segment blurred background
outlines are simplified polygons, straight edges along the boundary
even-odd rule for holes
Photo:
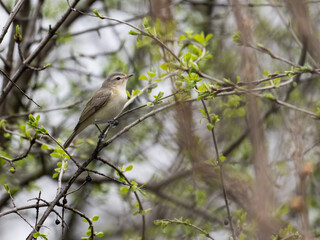
[[[57,178],[52,177],[61,159],[52,157],[45,146],[58,147],[46,136],[38,137],[38,142],[30,144],[28,132],[34,133],[26,124],[29,114],[40,115],[39,123],[55,138],[64,142],[71,133],[85,104],[109,73],[116,72],[134,73],[127,86],[128,93],[154,83],[153,88],[142,92],[128,108],[131,109],[152,102],[161,91],[165,96],[175,94],[157,105],[149,104],[122,117],[118,126],[110,129],[109,138],[129,124],[160,106],[178,100],[182,102],[155,115],[136,125],[101,151],[100,156],[118,166],[133,166],[133,170],[124,172],[128,179],[142,185],[145,195],[138,193],[145,209],[152,209],[146,216],[145,239],[208,239],[202,233],[207,232],[216,240],[231,239],[230,221],[227,212],[223,188],[228,197],[234,232],[237,239],[315,239],[320,236],[319,139],[319,66],[320,58],[319,41],[320,1],[302,0],[281,1],[271,0],[234,1],[204,0],[99,0],[81,0],[75,7],[82,12],[71,12],[54,35],[35,57],[26,71],[19,77],[18,86],[42,108],[39,108],[14,86],[6,97],[0,99],[0,185],[8,184],[16,208],[35,204],[40,191],[42,199],[51,202],[57,193]],[[99,220],[94,223],[95,231],[105,233],[100,239],[140,239],[142,225],[141,216],[133,214],[137,209],[137,201],[132,192],[124,190],[121,185],[105,177],[118,178],[116,171],[97,159],[87,167],[99,173],[90,173],[92,181],[86,183],[87,171],[80,176],[68,191],[78,190],[67,196],[68,204],[91,218],[98,214]],[[1,74],[0,81],[3,90],[22,65],[22,60],[31,55],[69,7],[67,0],[27,0],[21,1],[0,1],[0,30],[4,27],[16,3],[23,3],[0,44],[0,69],[7,75]],[[198,110],[204,108],[195,90],[186,77],[189,69],[184,69],[164,47],[148,37],[128,33],[132,28],[125,24],[94,17],[94,8],[102,15],[124,21],[142,29],[152,27],[154,34],[182,60],[188,51],[194,54],[200,49],[203,54],[192,70],[200,79],[197,84],[211,84],[208,97],[204,100],[210,111],[219,117],[214,129],[223,169],[219,163],[207,118]],[[4,239],[25,239],[33,229],[16,213],[4,214],[14,208],[13,203],[5,188],[0,188],[0,236]],[[57,214],[51,213],[40,232],[49,234],[46,238],[71,240],[86,237],[88,224],[72,211],[64,210],[65,229],[56,224]],[[90,126],[77,137],[69,151],[80,164],[89,158],[97,142],[99,133],[95,126]],[[33,226],[46,208],[18,211]],[[256,96],[228,89],[228,81],[246,89],[259,88]],[[62,179],[62,185],[73,175],[77,168],[71,161]],[[164,228],[154,223],[156,219],[176,219],[172,223],[162,221]],[[14,40],[18,24],[21,30],[22,39],[20,43]],[[201,232],[188,224],[182,224],[187,219],[205,232]],[[23,156],[12,165],[7,160]],[[202,44],[198,36],[210,37]],[[221,89],[221,92],[212,93],[213,89]],[[54,208],[61,214],[61,207]],[[195,100],[184,103],[187,98]],[[221,173],[225,179],[222,186]]]

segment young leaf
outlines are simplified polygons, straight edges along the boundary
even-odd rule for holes
[[[101,14],[100,16],[100,14],[96,9],[94,10],[93,11],[93,12],[97,17],[102,18],[103,18]]]
[[[130,166],[126,167],[125,171],[131,171],[133,169],[133,165],[128,165]]]
[[[99,219],[99,215],[98,217],[97,215],[93,217],[92,220],[93,221],[98,221]]]
[[[207,123],[207,128],[210,132],[214,127],[214,125],[210,123]]]
[[[99,232],[94,234],[96,235],[96,236],[100,238],[104,236],[104,233],[103,232]]]
[[[131,35],[139,35],[139,33],[133,30],[130,30],[129,33]]]
[[[148,78],[144,75],[140,75],[139,78],[141,80],[148,80]]]

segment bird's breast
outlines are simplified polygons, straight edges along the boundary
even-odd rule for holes
[[[116,90],[112,90],[112,93],[108,102],[103,106],[101,108],[97,113],[94,120],[113,120],[121,111],[127,100],[127,96],[125,91],[121,91],[114,89]]]

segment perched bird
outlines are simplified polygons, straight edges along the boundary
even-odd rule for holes
[[[111,121],[121,112],[127,100],[126,88],[127,80],[134,74],[114,73],[109,75],[103,83],[100,89],[95,92],[93,96],[88,102],[82,112],[78,122],[69,138],[68,138],[64,144],[64,148],[67,148],[75,137],[89,125],[92,124]]]

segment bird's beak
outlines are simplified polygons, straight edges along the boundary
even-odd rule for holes
[[[132,73],[127,75],[127,79],[133,76],[135,74]]]

